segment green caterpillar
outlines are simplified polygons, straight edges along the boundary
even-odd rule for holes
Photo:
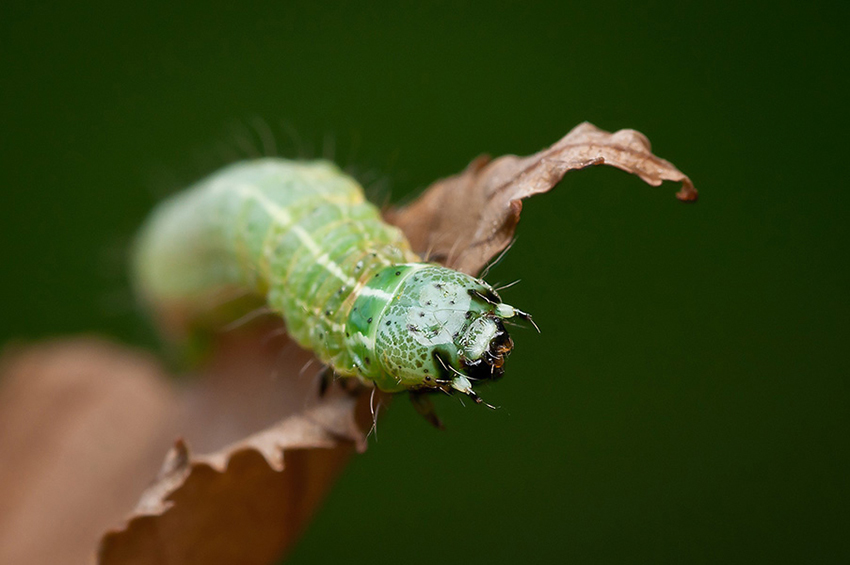
[[[514,317],[530,320],[529,315],[502,302],[493,288],[480,279],[419,259],[399,229],[382,222],[378,208],[367,202],[358,183],[327,161],[300,162],[269,158],[230,165],[159,205],[140,232],[135,258],[136,285],[144,300],[158,309],[179,308],[201,314],[209,297],[222,289],[239,288],[264,299],[269,309],[281,316],[292,339],[310,350],[338,376],[353,378],[386,392],[411,391],[417,409],[435,422],[429,403],[421,393],[431,391],[460,392],[481,403],[471,382],[502,376],[506,357],[514,346],[502,321]]]

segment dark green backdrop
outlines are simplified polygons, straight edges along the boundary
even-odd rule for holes
[[[155,0],[137,8],[114,2],[37,6],[32,2],[0,7],[0,234],[0,342],[93,331],[153,347],[155,338],[136,313],[123,275],[124,253],[135,227],[156,199],[241,154],[239,131],[257,117],[271,126],[284,154],[320,154],[334,144],[338,159],[390,182],[371,191],[377,199],[404,200],[438,177],[458,171],[479,152],[528,154],[554,141],[583,119],[607,129],[633,127],[649,135],[656,151],[691,176],[703,195],[696,206],[674,200],[675,185],[652,188],[618,171],[597,169],[570,174],[556,191],[527,203],[516,246],[489,277],[492,282],[523,281],[504,295],[534,314],[544,333],[517,330],[507,378],[483,393],[500,411],[440,403],[448,431],[431,430],[404,401],[393,404],[368,452],[354,460],[294,555],[293,563],[509,563],[555,559],[565,563],[847,562],[850,556],[848,505],[848,379],[847,152],[847,4],[686,7],[674,1],[524,4],[446,2],[425,6],[365,8],[361,4],[197,2],[190,6]]]

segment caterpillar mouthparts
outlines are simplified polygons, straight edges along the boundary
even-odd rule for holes
[[[504,364],[513,347],[513,342],[499,317],[490,315],[478,319],[485,328],[481,333],[482,338],[486,340],[484,349],[477,355],[470,355],[461,359],[461,364],[466,375],[475,380],[498,379],[504,374]],[[470,331],[474,330],[471,326]]]

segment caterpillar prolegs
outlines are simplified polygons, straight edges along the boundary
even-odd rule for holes
[[[516,317],[531,320],[529,315],[502,302],[495,290],[483,280],[419,259],[399,229],[383,222],[378,209],[366,200],[359,184],[328,161],[304,162],[269,158],[230,165],[158,205],[140,233],[135,258],[137,288],[145,301],[161,310],[173,305],[201,313],[208,297],[223,288],[241,288],[265,300],[267,307],[283,318],[288,333],[298,344],[309,349],[338,376],[353,378],[386,392],[411,391],[417,409],[434,422],[429,402],[419,393],[433,391],[464,394],[481,403],[471,384],[477,380],[497,378],[503,374],[505,360],[513,345],[502,321]]]

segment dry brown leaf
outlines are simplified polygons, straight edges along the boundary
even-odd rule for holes
[[[157,469],[164,447],[174,438],[169,434],[176,404],[172,385],[149,355],[98,340],[80,338],[56,343],[48,343],[16,351],[7,347],[0,368],[0,546],[0,563],[55,564],[88,562],[103,530],[120,522]]]
[[[181,439],[169,453],[156,481],[145,491],[128,525],[123,530],[108,533],[101,542],[100,561],[106,564],[150,563],[259,564],[272,563],[297,538],[351,452],[351,442],[362,443],[363,439],[353,418],[355,398],[338,390],[332,397],[313,408],[285,420],[270,428],[207,456],[192,456]]]
[[[478,157],[460,174],[438,181],[430,186],[421,197],[407,207],[388,211],[388,220],[402,228],[417,252],[445,265],[470,274],[476,274],[494,257],[509,245],[519,220],[523,199],[552,190],[568,171],[603,164],[613,166],[638,176],[648,184],[658,186],[665,180],[681,182],[682,186],[676,196],[683,201],[696,201],[697,193],[690,179],[669,162],[652,154],[649,140],[642,133],[628,129],[620,130],[612,134],[585,122],[577,126],[552,146],[528,157],[506,156],[493,160],[486,156]]]
[[[105,533],[98,548],[101,564],[167,564],[270,563],[290,547],[353,450],[366,448],[362,430],[368,420],[368,401],[335,389],[319,400],[315,381],[300,369],[312,358],[299,348],[266,339],[270,329],[224,335],[203,375],[175,388],[148,355],[90,339],[43,345],[5,356],[0,377],[0,563],[81,563],[94,556],[97,533],[121,525],[120,516],[136,503],[123,525]],[[697,199],[690,180],[669,163],[651,154],[646,137],[632,130],[608,133],[583,123],[550,148],[529,157],[478,158],[460,175],[438,181],[410,206],[387,212],[390,220],[402,227],[419,253],[469,273],[475,273],[509,244],[521,212],[521,200],[554,187],[567,171],[605,163],[636,174],[653,186],[670,179],[684,183],[677,196],[684,201]]]
[[[101,541],[98,560],[104,564],[265,564],[275,561],[296,540],[353,450],[365,450],[364,426],[366,402],[334,386],[320,400],[314,373],[300,371],[312,359],[308,353],[288,342],[284,347],[286,364],[281,364],[281,343],[261,345],[271,330],[266,328],[251,332],[237,332],[221,340],[203,378],[196,379],[180,394],[180,438],[171,448],[155,481],[146,489],[124,527],[108,532]],[[186,444],[203,445],[202,453],[194,456]],[[360,403],[360,426],[354,421],[358,399]]]
[[[100,563],[268,563],[274,561],[297,537],[354,448],[363,450],[367,402],[360,403],[360,426],[354,421],[357,398],[333,386],[320,401],[313,373],[298,374],[311,355],[287,342],[262,345],[270,330],[260,329],[223,338],[203,376],[177,388],[149,355],[94,339],[77,339],[5,351],[0,371],[0,563],[86,563],[94,561],[99,537],[126,520],[124,527],[108,532],[100,542]],[[194,445],[217,446],[199,455],[191,455],[181,436]],[[283,350],[287,364],[278,363]]]

